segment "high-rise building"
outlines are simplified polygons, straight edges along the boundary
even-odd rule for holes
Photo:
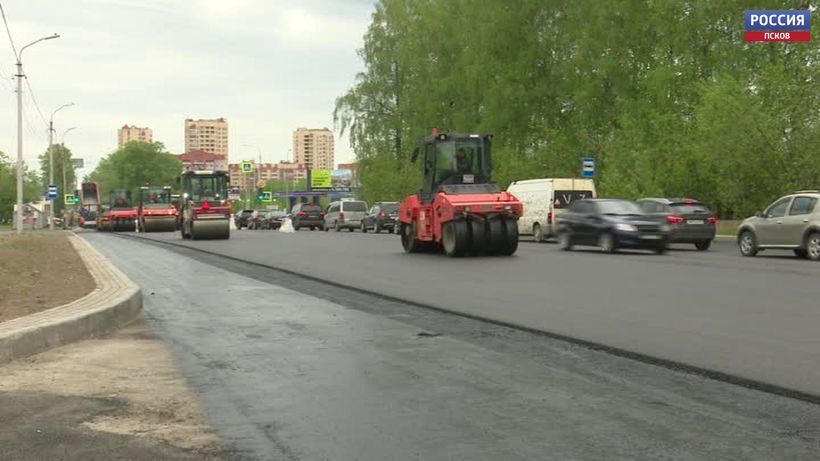
[[[223,118],[216,119],[201,119],[197,120],[189,119],[185,119],[185,152],[198,150],[228,157],[229,152],[228,141],[228,122]]]
[[[126,144],[131,141],[135,141],[152,142],[152,129],[145,127],[130,126],[126,124],[122,127],[118,129],[118,149],[120,149]]]
[[[333,169],[334,165],[334,136],[332,131],[327,128],[318,129],[298,128],[293,134],[293,144],[294,162],[298,164],[304,164],[309,169]]]

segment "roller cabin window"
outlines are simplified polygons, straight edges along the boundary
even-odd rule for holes
[[[226,182],[226,178],[220,177],[191,177],[190,180],[191,199],[198,202],[205,199],[212,200],[220,200],[226,198],[226,191],[227,187]]]
[[[435,179],[436,183],[441,183],[455,175],[463,175],[468,174],[479,175],[482,173],[481,168],[481,153],[482,145],[480,140],[458,140],[452,141],[440,142],[436,144],[436,172]]]

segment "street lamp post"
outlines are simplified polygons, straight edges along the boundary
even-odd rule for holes
[[[70,127],[64,131],[61,137],[61,159],[62,181],[62,185],[61,189],[65,195],[68,190],[66,185],[67,181],[66,176],[66,150],[64,142],[66,134],[76,129],[76,127]],[[66,214],[64,208],[63,215],[63,225],[65,226],[67,220],[65,218]]]
[[[54,134],[53,120],[56,113],[62,109],[74,105],[72,101],[71,103],[65,104],[53,111],[49,120],[49,146],[48,150],[49,154],[49,185],[54,184],[54,172],[53,149],[53,132]],[[54,230],[54,200],[50,198],[49,215],[49,226],[50,230]]]
[[[243,180],[247,190],[246,195],[246,209],[249,205],[251,191],[255,188],[253,186],[257,184],[259,179],[261,179],[262,154],[261,150],[258,146],[249,144],[242,144],[241,147],[251,147],[256,149],[258,153],[258,164],[254,175],[256,180],[253,185],[249,185],[247,179]]]
[[[22,47],[16,57],[17,58],[16,67],[17,71],[16,75],[17,81],[17,136],[18,140],[17,145],[17,198],[16,231],[18,235],[22,234],[23,226],[23,150],[22,127],[22,80],[25,76],[22,66],[22,54],[25,49],[42,41],[61,37],[55,33],[54,35],[43,37],[28,44]]]

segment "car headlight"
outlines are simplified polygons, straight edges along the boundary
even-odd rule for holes
[[[616,230],[627,232],[636,232],[638,228],[633,225],[624,223],[619,223],[615,225]]]

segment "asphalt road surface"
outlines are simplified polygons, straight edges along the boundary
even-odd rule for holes
[[[110,235],[90,233],[83,236],[124,270],[144,290],[145,314],[156,333],[166,341],[232,459],[289,460],[503,460],[769,459],[815,460],[820,450],[820,405],[753,390],[612,355],[534,333],[415,306],[188,249],[168,247]],[[375,273],[372,284],[400,278],[405,264],[417,271],[416,278],[432,281],[426,292],[452,296],[447,283],[467,284],[462,295],[485,307],[508,278],[503,270],[494,275],[502,280],[481,288],[476,269],[527,263],[529,254],[551,259],[551,247],[524,248],[519,258],[453,261],[433,256],[402,256],[389,236],[253,233],[236,233],[233,241],[206,243],[212,248],[224,245],[234,254],[243,249],[268,263],[295,260],[300,250],[310,266],[322,267],[333,261],[327,272],[347,274]],[[423,270],[428,266],[445,277],[437,280]],[[581,254],[572,256],[593,262],[597,256]],[[515,312],[513,301],[496,307]],[[627,255],[621,264],[644,259]],[[344,259],[358,252],[371,256]]]
[[[178,233],[143,234],[138,237],[167,241],[310,275],[347,286],[376,292],[412,302],[535,329],[810,394],[820,394],[820,264],[795,258],[789,253],[765,252],[755,258],[742,258],[731,241],[717,242],[710,252],[698,252],[690,245],[662,256],[640,251],[607,256],[591,249],[562,253],[554,244],[522,243],[516,256],[452,259],[433,254],[403,254],[397,235],[303,231],[287,234],[276,231],[233,231],[230,240],[183,242]]]

